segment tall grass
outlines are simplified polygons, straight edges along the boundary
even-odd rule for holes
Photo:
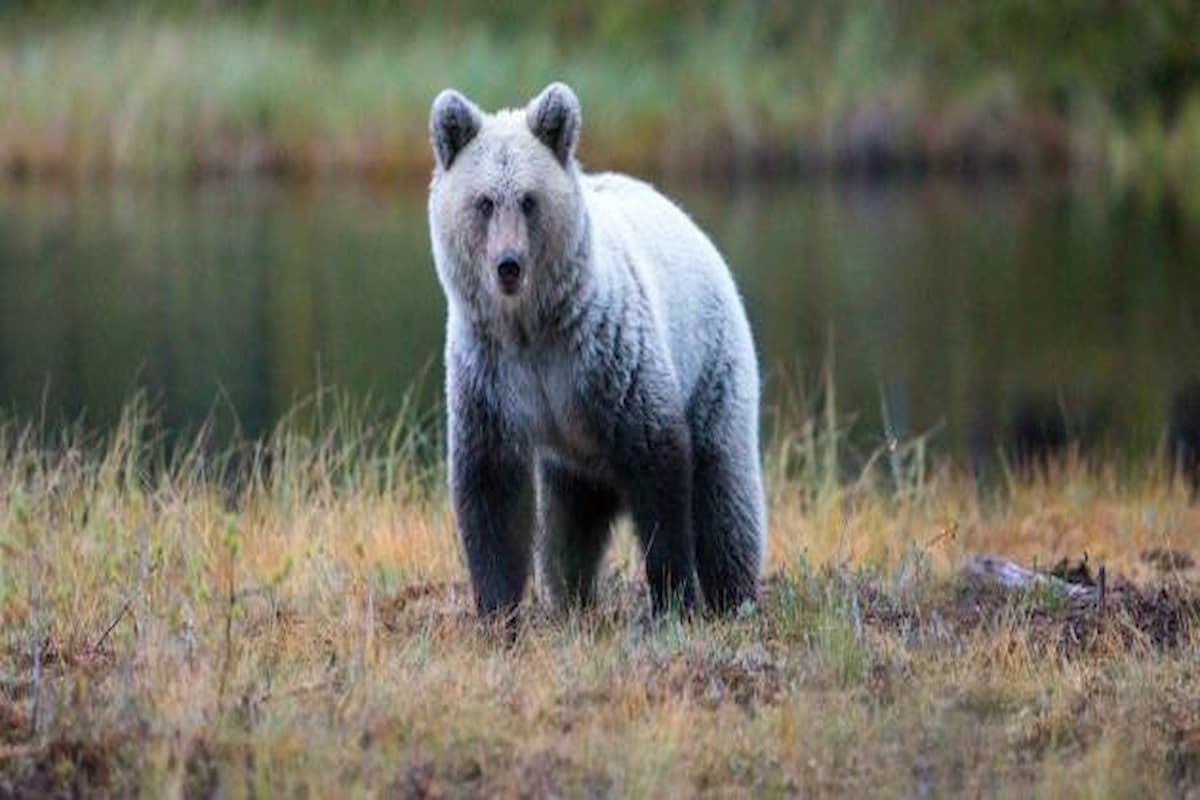
[[[426,127],[429,100],[443,86],[458,86],[490,108],[521,103],[552,79],[566,79],[578,88],[585,110],[584,157],[599,166],[672,173],[784,173],[797,170],[904,171],[1102,167],[1124,177],[1191,175],[1200,123],[1196,90],[1184,97],[1183,112],[1168,120],[1150,100],[1127,113],[1112,98],[1130,95],[1103,71],[1078,67],[1045,75],[1031,68],[1047,55],[1021,44],[1018,20],[993,33],[1014,46],[998,53],[955,46],[954,30],[975,43],[981,19],[922,6],[909,16],[887,3],[861,2],[844,7],[822,4],[786,14],[720,3],[713,13],[612,12],[586,25],[561,12],[535,7],[518,16],[427,13],[416,21],[395,15],[344,10],[331,23],[314,13],[179,13],[170,2],[123,11],[110,5],[88,14],[9,14],[0,37],[0,163],[10,175],[119,173],[187,176],[256,172],[305,175],[338,173],[415,180],[430,169]],[[1065,111],[1049,101],[1066,94]]]

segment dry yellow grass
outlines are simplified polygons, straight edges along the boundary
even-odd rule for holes
[[[1155,574],[1139,555],[1150,548],[1194,552],[1200,544],[1200,511],[1162,478],[1117,479],[1095,469],[1071,468],[1049,484],[1015,485],[989,501],[947,470],[911,476],[903,493],[883,481],[838,482],[813,461],[829,444],[811,436],[779,439],[769,454],[772,516],[769,573],[761,609],[727,621],[649,620],[631,536],[619,536],[598,608],[577,618],[556,618],[534,602],[515,646],[476,623],[439,479],[414,471],[414,432],[403,426],[376,436],[347,425],[321,438],[282,432],[261,453],[251,478],[234,489],[230,456],[184,455],[164,467],[144,441],[137,410],[105,444],[41,443],[11,427],[0,438],[0,793],[211,795],[579,795],[747,794],[1157,796],[1200,788],[1200,636],[1193,632],[1195,569]],[[1118,573],[1166,587],[1171,603],[1080,612],[1050,591],[1006,597],[962,584],[957,569],[964,554],[993,551],[1029,564],[1084,555]]]

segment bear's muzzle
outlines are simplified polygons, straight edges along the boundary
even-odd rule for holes
[[[496,266],[498,280],[501,290],[507,295],[514,295],[519,289],[522,269],[520,261],[515,254],[507,253],[502,255]]]

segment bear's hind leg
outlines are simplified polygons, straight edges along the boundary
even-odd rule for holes
[[[542,534],[539,553],[543,580],[555,606],[561,610],[584,607],[592,601],[598,571],[610,537],[612,522],[619,510],[620,500],[614,489],[551,460],[543,460],[539,466],[539,501],[541,505]]]
[[[735,611],[744,603],[757,601],[765,540],[765,504],[755,435],[728,438],[718,435],[721,425],[697,436],[694,448],[693,515],[695,529],[697,573],[706,604],[710,612],[725,614]]]

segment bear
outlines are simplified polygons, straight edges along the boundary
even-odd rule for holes
[[[553,82],[522,109],[485,113],[461,93],[447,88],[431,104],[430,133],[435,163],[427,202],[433,259],[448,304],[445,352],[448,475],[452,516],[465,557],[479,615],[515,621],[534,560],[541,585],[557,608],[569,610],[589,605],[615,518],[628,513],[637,533],[653,611],[726,613],[757,601],[767,527],[759,448],[759,370],[748,318],[729,269],[711,241],[682,210],[648,184],[620,174],[585,174],[575,157],[583,118],[572,88]]]

